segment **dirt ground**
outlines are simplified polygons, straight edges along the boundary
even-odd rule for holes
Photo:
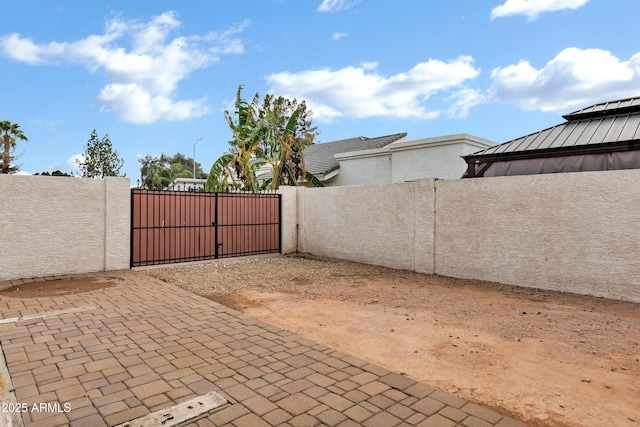
[[[148,274],[324,344],[421,381],[470,401],[490,407],[533,426],[640,426],[640,304],[516,287],[484,282],[425,275],[342,261],[300,256],[229,260],[144,270]],[[64,280],[26,284],[0,291],[0,296],[26,298],[84,292],[116,284],[108,278]]]
[[[0,297],[19,298],[52,297],[53,296],[86,292],[104,288],[116,284],[118,278],[108,278],[93,277],[89,278],[80,278],[51,280],[27,283],[0,290]]]

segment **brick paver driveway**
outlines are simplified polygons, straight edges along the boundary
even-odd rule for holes
[[[26,299],[0,297],[0,338],[14,393],[9,393],[2,402],[6,412],[10,407],[21,413],[21,421],[28,426],[113,426],[156,413],[174,414],[174,406],[214,391],[227,400],[223,404],[181,425],[204,426],[301,425],[380,426],[412,425],[429,426],[519,426],[523,424],[451,395],[263,322],[135,271],[108,272],[118,284],[104,289],[72,295]]]

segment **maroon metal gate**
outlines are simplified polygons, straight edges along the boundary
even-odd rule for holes
[[[131,189],[131,267],[212,259],[270,253],[279,253],[281,249],[281,196],[277,194],[219,193],[176,191],[159,191]]]

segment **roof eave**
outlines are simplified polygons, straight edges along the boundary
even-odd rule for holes
[[[547,149],[534,150],[519,152],[512,152],[484,155],[479,155],[473,154],[462,157],[467,164],[472,163],[482,163],[504,161],[557,157],[575,155],[598,154],[610,152],[616,152],[640,150],[640,140],[631,140],[627,141],[615,142],[597,144]]]

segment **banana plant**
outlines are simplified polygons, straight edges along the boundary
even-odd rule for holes
[[[281,185],[291,185],[298,186],[303,179],[315,186],[320,187],[324,185],[305,168],[304,158],[304,149],[313,143],[314,134],[295,135],[301,113],[300,106],[293,111],[282,130],[275,124],[283,112],[273,109],[264,119],[270,122],[270,137],[268,141],[270,155],[264,157],[264,161],[271,166],[272,178],[264,183],[263,187],[267,189],[276,189]]]
[[[267,131],[267,127],[264,121],[256,119],[259,99],[259,94],[256,94],[250,104],[243,99],[241,93],[243,86],[239,86],[236,97],[234,117],[237,117],[237,121],[225,110],[225,118],[232,133],[232,138],[229,142],[230,150],[217,159],[212,166],[208,177],[206,186],[208,191],[220,191],[229,187],[254,192],[260,188],[257,181],[255,171],[265,163],[261,159],[261,150],[259,146]]]
[[[259,105],[259,94],[255,95],[251,102],[246,102],[241,93],[244,86],[240,85],[237,92],[234,115],[225,110],[225,118],[232,133],[232,138],[229,142],[229,152],[222,155],[214,162],[209,173],[206,185],[207,191],[225,191],[230,189],[254,192],[266,189],[276,189],[281,185],[298,185],[302,178],[316,186],[322,186],[321,182],[305,169],[303,154],[304,148],[311,144],[316,133],[303,131],[296,133],[302,120],[304,129],[311,128],[303,116],[303,107],[297,106],[297,100],[295,110],[287,100],[278,98],[274,104],[265,103],[261,109]],[[271,168],[272,177],[259,184],[256,172],[267,165]],[[273,96],[268,96],[270,102]]]

